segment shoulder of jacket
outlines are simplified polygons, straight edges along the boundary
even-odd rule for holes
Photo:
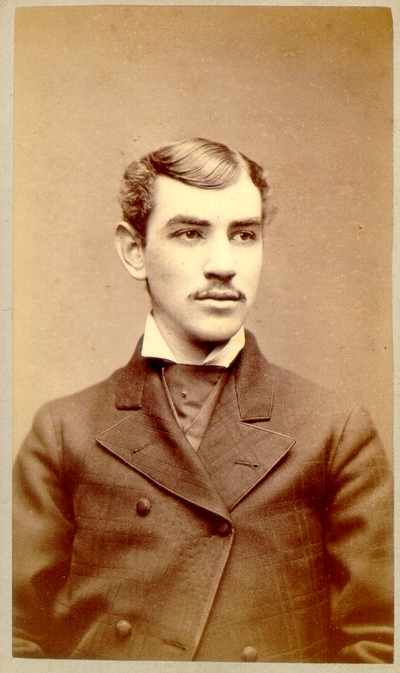
[[[270,364],[271,374],[274,378],[274,406],[276,411],[280,409],[287,414],[292,414],[296,416],[303,414],[316,419],[320,416],[335,418],[340,422],[345,421],[359,405],[349,395],[331,390],[311,380],[296,373],[276,365]]]
[[[115,392],[118,380],[124,368],[120,368],[114,372],[106,379],[74,393],[69,395],[51,400],[42,405],[36,414],[40,416],[49,413],[54,419],[67,417],[70,415],[74,416],[81,414],[86,414],[91,413],[98,414],[103,407],[115,408]]]

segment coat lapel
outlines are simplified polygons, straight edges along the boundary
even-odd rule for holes
[[[116,388],[116,405],[118,409],[132,410],[131,414],[96,437],[97,442],[132,468],[176,496],[229,520],[229,512],[277,466],[295,443],[294,439],[269,428],[274,396],[274,380],[271,368],[260,352],[252,334],[246,331],[246,346],[235,364],[218,401],[210,423],[197,454],[189,444],[174,418],[164,391],[157,367],[140,357],[141,345],[140,341],[130,364],[118,373]]]
[[[198,452],[223,500],[231,510],[281,461],[295,443],[294,439],[274,431],[268,427],[273,405],[274,383],[271,368],[260,352],[252,334],[246,332],[246,348],[235,366],[218,402],[211,421]]]
[[[185,437],[174,418],[163,388],[159,372],[142,358],[138,358],[137,350],[130,364],[119,373],[116,389],[116,404],[119,409],[134,409],[130,415],[95,438],[99,444],[135,470],[174,495],[230,520],[228,511],[203,464]]]

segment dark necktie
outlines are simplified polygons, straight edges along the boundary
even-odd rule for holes
[[[210,365],[186,365],[171,363],[165,363],[164,370],[164,377],[178,417],[180,425],[185,432],[190,427],[221,377],[222,373],[226,370],[224,367]]]

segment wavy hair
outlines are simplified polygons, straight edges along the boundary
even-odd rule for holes
[[[246,170],[254,185],[260,190],[262,202],[262,217],[264,223],[267,215],[267,194],[269,187],[263,173],[262,167],[244,155],[229,148],[223,144],[200,138],[175,142],[145,156],[129,165],[124,172],[120,198],[124,221],[131,225],[144,244],[146,240],[146,230],[148,218],[154,205],[154,186],[157,176],[162,175],[178,180],[183,183],[203,189],[220,190],[233,184],[239,179],[241,171]]]

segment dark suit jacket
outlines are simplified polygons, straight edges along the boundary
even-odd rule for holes
[[[78,394],[46,405],[38,414],[15,467],[15,519],[14,554],[16,656],[39,656],[59,658],[240,661],[242,657],[262,661],[323,662],[390,662],[392,578],[390,567],[390,480],[385,455],[366,411],[347,408],[329,393],[299,377],[267,363],[249,332],[245,349],[232,368],[197,455],[174,420],[155,366],[140,357],[138,349],[129,364],[104,382]]]

